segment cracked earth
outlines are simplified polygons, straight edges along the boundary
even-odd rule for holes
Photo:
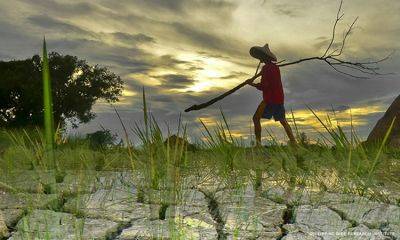
[[[292,189],[266,184],[256,192],[250,183],[241,190],[215,187],[212,182],[179,189],[172,198],[168,196],[169,191],[157,190],[146,191],[138,189],[134,183],[131,172],[97,172],[93,171],[77,172],[67,172],[62,179],[57,178],[53,172],[20,171],[12,174],[1,176],[0,197],[0,239],[116,239],[120,240],[139,239],[278,239],[286,240],[305,239],[400,239],[400,215],[399,198],[387,203],[379,202],[357,195],[328,192],[316,192],[297,189]]]

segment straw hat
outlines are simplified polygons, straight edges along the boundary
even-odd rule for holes
[[[250,55],[253,57],[262,61],[269,59],[276,62],[277,61],[277,57],[271,51],[268,44],[265,44],[263,47],[259,46],[255,46],[250,49]]]

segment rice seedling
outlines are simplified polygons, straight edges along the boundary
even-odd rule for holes
[[[54,166],[56,165],[54,154],[54,133],[55,135],[54,128],[53,111],[52,88],[49,64],[47,52],[46,40],[44,38],[43,43],[42,75],[43,83],[43,91],[44,113],[44,126],[46,145],[46,151],[49,155],[52,160],[53,158]]]

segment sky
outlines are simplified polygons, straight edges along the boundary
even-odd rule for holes
[[[183,112],[187,107],[210,99],[230,89],[253,75],[258,62],[248,54],[250,47],[267,43],[280,60],[290,61],[323,54],[332,35],[332,28],[340,2],[329,0],[120,0],[93,0],[89,1],[73,0],[0,0],[0,60],[24,59],[40,52],[43,36],[46,35],[49,51],[78,56],[92,64],[105,66],[122,77],[125,84],[123,95],[115,105],[128,129],[142,120],[142,88],[144,87],[151,112],[164,130],[176,131],[180,114],[187,127],[192,139],[201,138],[201,120],[212,128],[221,118],[221,109],[228,120],[233,135],[248,140],[252,139],[252,116],[262,98],[261,93],[248,85],[232,95],[204,110],[187,113]],[[353,125],[361,137],[366,137],[376,122],[399,93],[400,83],[397,71],[400,64],[400,56],[396,51],[389,60],[379,65],[381,72],[394,74],[379,76],[371,76],[367,79],[352,78],[334,71],[326,64],[316,61],[307,62],[281,68],[288,117],[294,115],[299,131],[307,133],[313,140],[324,130],[306,106],[312,107],[323,120],[329,113],[334,123],[346,128]],[[359,17],[357,24],[347,42],[342,59],[360,61],[379,59],[399,49],[400,22],[400,2],[396,0],[348,0],[343,3],[344,18],[337,27],[339,41],[343,32],[355,18]],[[103,127],[121,135],[122,127],[111,105],[105,102],[98,102],[94,107],[96,119],[71,131],[72,134],[83,134],[96,131]],[[286,141],[283,130],[275,121],[262,121],[263,129],[271,131],[282,141]]]

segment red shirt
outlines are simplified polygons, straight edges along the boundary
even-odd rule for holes
[[[270,63],[264,65],[261,71],[262,78],[260,83],[256,85],[257,89],[261,90],[263,93],[263,99],[266,104],[283,104],[284,102],[284,94],[281,79],[279,67],[275,64],[274,63]]]

